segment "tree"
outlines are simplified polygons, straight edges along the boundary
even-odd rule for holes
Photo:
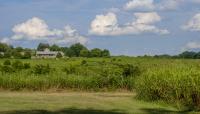
[[[6,51],[3,56],[5,58],[10,58],[12,55],[11,51]]]
[[[110,57],[110,53],[109,50],[105,49],[104,49],[101,54],[103,58],[104,57]]]
[[[59,51],[56,56],[56,58],[62,58],[63,57],[61,53]]]
[[[49,48],[50,48],[49,44],[47,43],[40,43],[37,48],[38,51],[44,51],[44,49]]]
[[[101,49],[97,48],[95,48],[91,50],[91,57],[101,57],[102,56],[101,53],[102,53]]]
[[[23,52],[23,48],[21,47],[17,47],[14,49],[18,52]]]
[[[12,54],[14,58],[19,59],[21,59],[23,56],[21,52],[17,52],[15,49]]]
[[[31,52],[30,51],[26,51],[25,53],[24,51],[24,54],[22,58],[25,59],[31,59]]]
[[[200,52],[197,52],[195,56],[196,59],[200,59]]]
[[[64,53],[65,53],[65,56],[72,57],[76,56],[75,55],[74,51],[69,48],[67,49],[66,49]]]
[[[9,50],[10,48],[11,50],[11,46],[8,45],[4,43],[0,43],[0,52],[5,52]]]
[[[57,45],[55,44],[51,46],[50,49],[52,51],[60,51],[62,49]]]
[[[186,51],[184,52],[180,54],[179,53],[179,57],[184,58],[192,58],[190,59],[195,58],[196,53],[194,52]]]
[[[80,51],[84,49],[87,49],[85,46],[79,43],[75,43],[77,44],[71,45],[69,49],[74,52],[72,53],[75,54],[71,56],[79,57],[80,55]]]
[[[90,55],[90,51],[86,49],[84,49],[80,51],[80,56],[83,57],[89,57]]]

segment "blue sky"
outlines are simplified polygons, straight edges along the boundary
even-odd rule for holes
[[[0,0],[0,38],[1,42],[9,43],[15,46],[20,46],[32,48],[36,47],[39,42],[47,42],[51,44],[55,43],[59,45],[66,46],[79,42],[90,48],[94,48],[96,47],[104,49],[105,48],[110,50],[113,55],[132,55],[130,56],[149,54],[153,55],[156,54],[177,54],[185,50],[199,50],[200,46],[200,0],[133,0]]]

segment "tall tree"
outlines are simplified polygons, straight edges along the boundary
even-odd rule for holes
[[[50,48],[49,44],[47,43],[40,43],[37,48],[38,51],[44,51],[44,49],[49,48]]]
[[[193,58],[194,60],[196,53],[197,52],[188,51],[186,51],[184,52],[180,54],[179,53],[179,57],[184,58],[191,58],[192,59]]]
[[[11,46],[8,45],[4,43],[0,43],[0,52],[5,52],[9,50],[10,48],[11,50]]]
[[[75,43],[77,44],[71,45],[69,49],[72,51],[73,51],[74,55],[72,56],[79,57],[80,55],[80,51],[84,49],[87,49],[85,46],[79,43]]]
[[[61,51],[61,49],[58,45],[54,44],[51,46],[50,45],[50,50],[53,51]]]
[[[101,55],[104,57],[109,57],[110,55],[110,54],[109,50],[105,49],[101,52]]]
[[[86,49],[84,49],[80,51],[80,56],[83,57],[90,57],[90,51]]]
[[[91,57],[101,57],[102,56],[101,53],[102,55],[102,50],[98,48],[95,48],[91,50]]]

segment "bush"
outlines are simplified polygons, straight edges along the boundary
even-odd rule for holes
[[[81,65],[87,65],[87,61],[86,60],[82,60]]]
[[[4,65],[11,65],[11,61],[9,60],[5,60],[3,64]]]
[[[61,53],[59,51],[56,56],[56,58],[62,58],[63,57]]]
[[[40,64],[36,65],[35,65],[32,71],[34,74],[49,74],[51,70],[50,66],[48,65],[50,64],[45,65]]]
[[[120,65],[122,64],[118,65],[123,69],[122,74],[124,77],[130,77],[135,76],[133,77],[138,76],[141,74],[140,68],[137,66],[135,66],[130,64]]]
[[[24,69],[29,69],[31,67],[30,64],[31,63],[24,63]]]
[[[17,60],[16,61],[12,63],[12,65],[13,69],[18,70],[20,70],[24,68],[24,66],[22,62]]]
[[[31,59],[31,52],[27,51],[23,53],[25,54],[22,56],[22,59]]]
[[[66,67],[62,70],[67,74],[72,74],[76,73],[76,69],[75,66],[71,65],[70,65]]]
[[[2,65],[4,66],[0,66],[0,71],[3,73],[12,73],[16,71],[12,68],[13,67],[6,65]]]

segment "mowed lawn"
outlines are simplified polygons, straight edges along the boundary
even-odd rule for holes
[[[142,101],[136,100],[135,95],[135,94],[127,92],[116,92],[114,93],[110,92],[104,93],[100,92],[100,93],[77,92],[61,92],[57,93],[51,92],[0,92],[0,114],[158,114],[163,113],[167,114],[171,113],[173,114],[177,114],[188,113],[186,112],[178,112],[178,110],[172,106],[160,103],[149,103]]]

